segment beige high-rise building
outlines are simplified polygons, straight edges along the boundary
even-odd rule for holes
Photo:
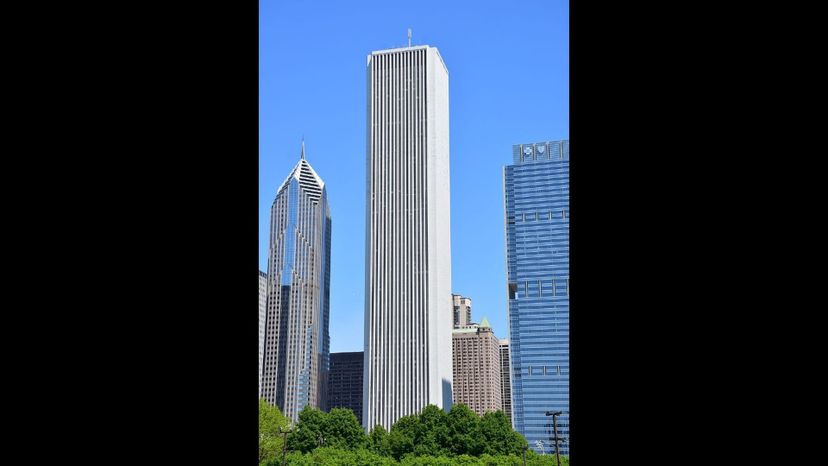
[[[453,402],[463,404],[479,415],[489,411],[502,410],[500,345],[485,316],[480,324],[457,329],[452,331],[453,349]]]
[[[457,294],[452,294],[453,306],[453,329],[462,328],[467,327],[472,324],[471,317],[471,308],[472,304],[471,299]]]

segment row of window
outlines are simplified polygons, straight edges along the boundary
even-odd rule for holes
[[[569,218],[569,214],[567,210],[562,208],[560,212],[554,211],[549,211],[521,213],[514,216],[509,216],[507,220],[509,224],[514,224],[516,220],[519,222],[547,220],[551,220],[556,218],[565,219]]]
[[[561,375],[561,369],[560,365],[556,365],[554,369],[550,366],[542,365],[544,366],[533,366],[529,365],[528,368],[528,375],[552,375],[553,373],[556,375]]]
[[[541,280],[524,281],[521,286],[517,283],[511,283],[508,285],[509,299],[515,299],[562,296],[569,296],[569,278],[563,279]]]

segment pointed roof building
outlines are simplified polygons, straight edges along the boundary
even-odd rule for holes
[[[277,191],[277,195],[283,191],[288,185],[291,179],[295,179],[299,182],[299,186],[317,203],[324,188],[324,182],[310,165],[305,158],[305,148],[303,139],[300,156],[300,159],[291,171],[287,178],[286,178]]]

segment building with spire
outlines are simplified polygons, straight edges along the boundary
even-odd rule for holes
[[[465,405],[479,415],[490,411],[503,410],[502,397],[500,348],[499,340],[494,334],[487,318],[485,316],[479,324],[472,324],[462,328],[457,328],[452,331],[453,353],[453,402]]]
[[[297,421],[299,412],[306,406],[324,408],[329,364],[329,300],[330,278],[331,216],[324,182],[305,159],[305,148],[303,139],[300,159],[278,190],[271,208],[271,214],[267,280],[267,308],[261,381],[261,396],[281,410],[287,418]]]

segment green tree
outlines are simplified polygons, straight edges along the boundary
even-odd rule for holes
[[[366,446],[367,440],[364,431],[353,412],[349,409],[343,408],[333,408],[329,414],[315,408],[306,405],[299,414],[295,432],[289,437],[288,446],[291,450],[295,450],[305,453],[310,452],[321,446],[351,450]]]
[[[419,413],[419,425],[418,434],[415,438],[414,452],[417,456],[421,455],[442,456],[450,452],[448,448],[448,433],[447,414],[440,408],[434,405],[428,405]]]
[[[398,460],[405,455],[414,451],[414,445],[419,433],[419,418],[415,415],[409,415],[401,418],[392,426],[388,436],[388,442],[391,455]]]
[[[369,435],[369,440],[368,444],[371,451],[379,455],[386,456],[391,456],[391,451],[389,443],[389,435],[382,425],[377,424]]]
[[[345,408],[333,408],[327,415],[327,421],[323,427],[323,436],[325,439],[325,446],[337,447],[352,450],[359,448],[365,445],[367,440],[363,429],[352,410]]]
[[[277,407],[271,405],[263,399],[259,399],[259,464],[264,463],[271,459],[275,459],[280,457],[283,445],[283,438],[280,434],[279,427],[286,428],[289,426],[289,421],[280,411]]]
[[[294,452],[288,455],[288,463],[292,466],[298,465],[305,466],[316,465],[331,466],[395,466],[399,464],[391,458],[378,455],[363,448],[353,450],[331,447],[319,447],[311,452],[303,454],[299,452]]]
[[[508,419],[502,411],[486,412],[480,420],[480,437],[482,441],[482,453],[486,453],[492,455],[510,455],[521,456],[524,447],[528,445],[524,437],[512,429],[511,425]]]
[[[325,443],[325,428],[327,421],[327,414],[318,409],[306,405],[299,413],[295,431],[288,438],[288,448],[292,451],[298,451],[305,453],[312,451],[319,446]]]
[[[467,455],[478,456],[482,451],[482,446],[480,428],[479,423],[480,419],[473,411],[463,404],[454,404],[447,416],[447,449],[455,455]]]

